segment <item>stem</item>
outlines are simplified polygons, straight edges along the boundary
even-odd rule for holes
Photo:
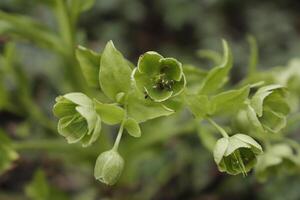
[[[125,116],[120,126],[116,140],[114,146],[113,145],[113,150],[117,151],[119,147],[120,142],[123,134],[124,126],[126,118]]]
[[[220,133],[223,137],[228,138],[229,137],[226,131],[221,127],[214,121],[210,118],[207,118],[207,119]]]

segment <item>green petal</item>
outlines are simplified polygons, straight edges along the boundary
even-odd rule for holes
[[[160,59],[160,73],[165,73],[167,78],[170,80],[174,80],[179,81],[181,79],[183,72],[182,68],[182,64],[180,62],[173,58],[164,58]]]
[[[87,135],[87,134],[82,138],[81,142],[83,147],[85,147],[89,146],[97,140],[100,134],[101,130],[101,120],[99,116],[97,116],[97,120],[96,121],[95,126],[91,135]]]
[[[252,147],[248,144],[234,137],[230,137],[229,140],[228,148],[226,150],[225,154],[223,155],[228,156],[231,154],[236,150],[240,148],[250,148]]]
[[[144,87],[151,86],[154,84],[152,81],[150,76],[144,73],[142,73],[138,70],[137,69],[136,67],[133,72],[133,76],[136,84],[136,86],[141,93],[145,92]]]
[[[93,104],[92,100],[89,97],[82,93],[69,93],[63,96],[64,97],[74,103],[81,106],[92,106]]]
[[[229,142],[228,138],[222,138],[218,140],[214,148],[214,152],[213,153],[215,162],[218,164],[220,163],[225,153],[228,146]]]
[[[143,54],[143,55],[139,57],[138,64],[138,68],[139,72],[144,73],[150,76],[154,75],[159,73],[160,59],[163,58],[161,55],[156,52],[152,51],[149,51]]]
[[[259,119],[264,127],[264,128],[273,133],[276,133],[283,129],[286,125],[286,117],[283,115],[279,113],[277,113],[271,110],[264,110],[263,115],[263,116],[259,118]]]
[[[64,117],[58,121],[58,132],[67,139],[68,143],[75,143],[82,139],[88,131],[87,123],[85,119],[82,117],[78,115],[74,116],[70,116]]]
[[[89,135],[93,130],[95,126],[97,119],[97,115],[95,111],[90,107],[77,106],[76,109],[81,116],[87,121],[88,126],[88,130],[89,130],[87,134]]]
[[[234,137],[250,145],[254,148],[255,153],[259,154],[262,153],[262,149],[261,145],[254,140],[254,139],[247,135],[243,134],[236,134],[233,136],[231,137]]]
[[[173,92],[173,96],[175,96],[181,93],[184,89],[186,84],[186,80],[184,74],[179,82],[176,81],[172,87]]]
[[[150,97],[152,99],[157,102],[161,102],[166,100],[172,96],[173,92],[173,91],[160,90],[156,89],[151,87],[145,87],[145,90]]]
[[[69,100],[61,96],[60,96],[56,98],[57,103],[55,104],[53,108],[53,112],[56,117],[61,118],[67,116],[76,114],[76,109],[75,111],[76,104],[75,104]]]

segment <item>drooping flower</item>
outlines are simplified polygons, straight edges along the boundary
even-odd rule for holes
[[[93,105],[93,101],[85,95],[81,93],[70,93],[63,96],[56,97],[56,103],[53,109],[55,116],[59,118],[58,127],[58,132],[67,139],[68,142],[71,143],[81,142],[84,147],[88,146],[94,142],[95,142],[98,137],[100,133],[101,127],[101,121],[100,117],[96,112]]]
[[[222,172],[227,172],[228,174],[235,175],[242,173],[244,176],[255,166],[257,159],[258,154],[262,153],[262,148],[254,139],[249,136],[242,134],[236,134],[230,137],[225,137],[218,140],[215,146],[214,151],[214,159],[217,165],[218,165],[218,169]]]
[[[268,131],[266,132],[276,133],[283,129],[286,125],[286,116],[289,114],[290,110],[286,97],[286,92],[284,87],[280,85],[270,85],[261,88],[255,93],[251,100],[251,102],[248,108],[248,117],[250,122],[256,127],[261,130]]]
[[[136,83],[137,88],[147,96],[148,96],[153,100],[157,102],[161,102],[166,100],[181,93],[185,87],[186,81],[183,72],[182,68],[182,64],[173,58],[165,58],[159,54],[153,51],[149,51],[144,54],[139,58],[137,67],[133,73],[133,77]]]

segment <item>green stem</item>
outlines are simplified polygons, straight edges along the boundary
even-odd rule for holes
[[[125,120],[126,122],[126,117],[123,118],[125,119],[123,119],[119,129],[118,134],[113,147],[113,150],[117,151],[119,146],[119,144],[121,140],[124,128]]]
[[[229,137],[226,131],[221,127],[214,121],[210,118],[207,118],[207,119],[220,133],[223,137],[228,138]]]

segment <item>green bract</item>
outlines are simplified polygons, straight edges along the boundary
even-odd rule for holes
[[[70,93],[63,96],[57,97],[56,102],[57,102],[54,106],[53,111],[55,115],[59,118],[58,127],[58,131],[61,135],[65,137],[69,143],[75,143],[80,141],[84,147],[88,146],[94,142],[98,137],[100,133],[101,129],[101,120],[99,115],[95,112],[93,101],[85,95],[81,93]]]
[[[124,167],[124,161],[117,151],[113,150],[109,150],[109,151],[104,152],[99,155],[96,161],[94,172],[94,175],[96,179],[108,185],[114,185],[118,180],[121,175],[122,172]]]
[[[286,126],[286,117],[290,111],[289,105],[288,105],[286,97],[286,93],[285,88],[280,85],[269,85],[259,89],[252,98],[248,110],[248,117],[250,121],[256,127],[261,130],[264,130],[273,133],[277,133]]]
[[[243,134],[236,134],[230,137],[225,137],[218,140],[215,146],[214,151],[214,159],[217,165],[218,165],[218,169],[222,172],[227,172],[228,174],[235,175],[242,173],[245,175],[248,172],[255,166],[257,160],[256,158],[258,154],[262,153],[262,148],[255,140],[248,136]]]
[[[139,59],[137,68],[134,70],[133,75],[136,85],[139,90],[147,95],[153,100],[157,102],[161,102],[166,100],[181,93],[185,87],[186,81],[183,72],[182,68],[182,64],[173,58],[164,58],[159,54],[153,51],[149,51],[142,55]]]
[[[296,170],[300,171],[300,160],[299,156],[297,157],[293,152],[292,148],[286,144],[282,143],[283,144],[278,144],[274,145],[267,149],[265,153],[262,155],[258,156],[258,161],[256,167],[255,166],[256,174],[257,178],[261,181],[265,181],[268,177],[273,175],[277,175],[281,173],[286,173],[286,174],[295,172]]]

